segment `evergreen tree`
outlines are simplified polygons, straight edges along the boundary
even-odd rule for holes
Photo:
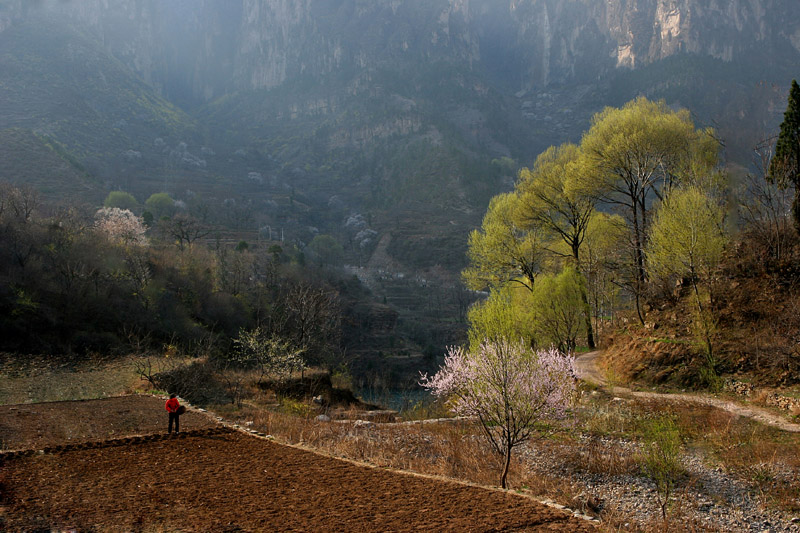
[[[784,115],[784,120],[781,125],[774,156],[771,161],[768,176],[769,180],[782,188],[792,185],[795,187],[795,196],[792,208],[796,229],[800,234],[800,85],[793,79],[789,95],[787,108]]]

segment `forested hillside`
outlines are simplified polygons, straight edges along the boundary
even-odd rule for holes
[[[582,132],[592,130],[591,117],[608,105],[619,107],[642,95],[668,109],[685,109],[697,133],[713,126],[715,170],[728,170],[726,196],[752,172],[751,149],[778,131],[790,79],[800,59],[797,10],[793,1],[644,0],[603,2],[592,0],[500,2],[481,0],[339,2],[263,0],[122,0],[112,5],[100,0],[1,0],[0,5],[0,137],[2,144],[1,180],[38,189],[47,208],[30,228],[32,256],[43,265],[53,243],[47,229],[57,214],[81,210],[79,228],[91,227],[96,210],[112,191],[131,194],[133,214],[146,218],[148,237],[184,247],[187,234],[203,228],[193,239],[209,248],[219,280],[228,267],[219,259],[243,241],[252,245],[242,257],[281,242],[284,264],[312,259],[304,268],[330,267],[360,279],[356,306],[387,328],[376,336],[356,335],[369,358],[398,355],[409,368],[466,336],[465,309],[479,294],[463,292],[459,272],[470,264],[469,232],[479,226],[492,198],[534,178],[537,157],[550,166],[570,165],[572,147],[546,153],[547,147],[581,142]],[[639,237],[637,276],[610,277],[578,292],[585,326],[608,315],[614,289],[629,296],[644,320],[647,227],[663,196],[654,188],[636,215],[646,216],[639,229],[622,235]],[[252,326],[254,307],[216,280],[209,292],[230,294],[246,311],[226,327],[203,315],[203,304],[174,323],[192,339],[195,332]],[[590,246],[615,248],[619,197],[595,191],[601,217],[589,217],[583,232],[604,236]],[[68,316],[63,329],[24,349],[75,348],[72,337],[82,330]],[[51,304],[70,315],[69,290],[58,297],[40,287],[31,303],[46,318]],[[20,280],[9,272],[8,300],[30,281],[45,282],[57,269]],[[589,275],[548,266],[554,291],[569,276]],[[125,318],[98,317],[117,338]],[[146,203],[161,194],[174,203],[165,213]],[[106,265],[87,269],[113,280],[118,268]],[[161,259],[149,258],[153,280],[162,274]],[[9,304],[9,327],[18,327],[14,304]],[[561,247],[573,246],[576,236],[563,235]],[[580,259],[580,251],[558,251]]]
[[[470,345],[474,349],[485,340],[523,339],[529,346],[555,346],[568,353],[580,346],[595,349],[599,342],[609,347],[606,364],[625,379],[721,390],[724,376],[790,386],[798,381],[800,360],[795,341],[800,333],[797,317],[800,247],[798,210],[798,153],[800,149],[800,89],[794,81],[776,151],[768,143],[760,146],[760,166],[739,183],[720,165],[721,144],[712,129],[696,129],[687,110],[673,111],[664,104],[640,97],[619,108],[608,108],[595,115],[580,144],[564,144],[541,153],[532,168],[521,170],[514,191],[493,198],[480,229],[471,234],[469,244],[470,266],[462,273],[469,288],[490,290],[490,297],[470,309]]]

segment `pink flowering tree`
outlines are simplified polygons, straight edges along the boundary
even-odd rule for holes
[[[493,449],[503,460],[503,468],[500,481],[501,487],[505,488],[513,449],[527,440],[536,429],[536,423],[543,419],[563,418],[574,399],[576,376],[573,358],[554,349],[534,351],[522,343],[486,340],[472,353],[460,347],[450,347],[440,370],[431,377],[423,375],[420,384],[436,396],[449,399],[452,411],[457,415],[476,418]]]
[[[141,217],[138,217],[129,210],[112,207],[105,207],[98,210],[95,215],[95,226],[101,233],[105,234],[110,241],[119,244],[127,245],[146,246],[148,242],[145,234],[146,228]]]

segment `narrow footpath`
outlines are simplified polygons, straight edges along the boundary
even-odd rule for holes
[[[634,391],[628,388],[615,386],[609,388],[605,373],[598,364],[602,352],[598,350],[578,355],[575,360],[578,376],[582,380],[594,383],[609,390],[612,394],[623,394],[639,398],[656,399],[674,402],[682,401],[696,404],[712,406],[729,412],[739,416],[750,418],[765,424],[790,432],[800,432],[800,424],[792,423],[768,410],[753,406],[745,406],[733,401],[719,399],[707,394],[695,393],[691,394],[681,393],[661,393],[638,391]]]

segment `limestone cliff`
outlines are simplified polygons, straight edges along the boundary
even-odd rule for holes
[[[208,101],[233,90],[269,88],[299,77],[319,78],[334,73],[353,73],[380,65],[438,61],[458,62],[469,68],[492,73],[496,82],[525,89],[595,79],[616,68],[638,68],[682,52],[735,61],[757,52],[777,57],[800,58],[800,12],[796,0],[174,0],[40,0],[7,0],[0,4],[0,31],[14,19],[49,12],[86,25],[102,39],[108,50],[160,89],[197,102]]]

